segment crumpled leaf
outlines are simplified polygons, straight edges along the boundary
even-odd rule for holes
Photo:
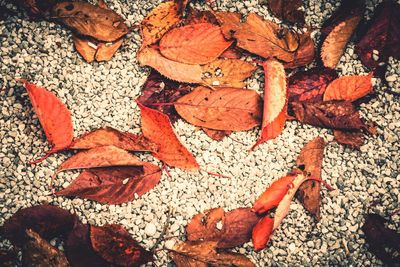
[[[188,241],[186,242],[182,242],[178,244],[171,250],[172,258],[178,267],[199,266],[205,266],[203,265],[192,265],[197,263],[190,262],[189,259],[200,262],[210,264],[214,266],[227,266],[250,267],[255,267],[254,263],[251,262],[248,258],[241,254],[237,253],[220,251],[221,252],[217,252],[217,242],[211,241]]]
[[[268,140],[276,138],[283,130],[287,117],[287,96],[286,77],[284,68],[282,64],[276,60],[270,59],[263,63],[265,78],[264,103],[262,125],[261,133],[260,137],[256,143],[252,148],[253,149],[260,144]]]
[[[365,34],[356,45],[355,49],[361,60],[364,65],[371,69],[375,69],[379,64],[381,62],[387,62],[389,57],[391,56],[398,59],[400,58],[400,32],[399,28],[400,22],[400,4],[395,1],[389,0],[387,1],[383,1],[376,9],[368,29]],[[378,51],[379,60],[375,61],[373,57],[373,52],[374,50]]]
[[[268,0],[268,5],[273,15],[283,20],[288,21],[292,23],[304,24],[305,22],[305,14],[303,10],[300,9],[303,5],[303,1],[301,0]]]
[[[162,3],[152,10],[141,23],[141,30],[143,42],[142,43],[142,48],[143,48],[156,42],[161,39],[163,35],[167,32],[180,21],[179,8],[178,4],[173,1],[167,1],[169,2]]]
[[[99,62],[104,61],[109,61],[117,51],[123,43],[124,39],[120,39],[113,42],[107,43],[101,42],[87,38],[79,36],[75,34],[73,36],[74,45],[78,53],[89,63],[93,62],[95,60]]]
[[[204,211],[206,212],[195,215],[188,224],[186,229],[187,235],[187,239],[191,241],[197,241],[201,240],[206,241],[218,241],[217,246],[219,248],[229,248],[242,245],[250,240],[253,227],[258,222],[259,218],[257,215],[248,208],[239,208],[225,213],[222,208],[217,208],[213,209]]]
[[[315,44],[309,32],[305,32],[307,33],[300,34],[299,37],[299,47],[293,54],[293,60],[289,62],[285,62],[284,65],[285,68],[289,68],[291,69],[299,67],[304,66],[311,63],[314,60],[315,56]]]
[[[49,155],[64,149],[68,147],[72,141],[73,137],[73,127],[70,112],[66,106],[52,93],[44,88],[35,85],[24,80],[22,81],[27,91],[34,110],[42,126],[48,141],[52,146],[52,147],[45,157],[36,161],[38,162],[44,159]]]
[[[331,68],[335,68],[339,61],[343,53],[348,42],[353,34],[355,30],[362,18],[362,16],[356,16],[348,19],[342,22],[335,27],[328,35],[323,43],[321,51],[321,58],[323,62],[325,67]]]
[[[71,265],[69,265],[68,261],[63,252],[52,246],[49,242],[44,239],[37,233],[30,229],[26,229],[27,240],[24,245],[22,255],[22,264],[27,267],[48,266],[67,267]]]
[[[206,128],[202,128],[202,129],[206,134],[207,136],[216,141],[220,141],[224,139],[225,137],[230,135],[232,132],[233,131],[229,131],[215,130]]]
[[[291,174],[289,174],[280,178],[272,183],[258,198],[255,202],[252,209],[253,211],[259,213],[257,214],[262,214],[277,206],[287,192],[296,176]]]
[[[361,229],[365,234],[368,245],[368,249],[373,253],[386,264],[390,266],[397,266],[400,262],[400,233],[386,227],[387,220],[380,215],[376,214],[368,213],[365,219],[365,222]]]
[[[320,68],[316,67],[305,71],[301,71],[297,72],[293,75],[288,78],[288,88],[287,86],[288,93],[289,103],[294,102],[321,102],[325,91],[329,83],[338,77],[337,72],[329,68]]]
[[[228,40],[234,38],[237,40],[237,46],[250,52],[265,58],[275,57],[286,62],[290,62],[294,60],[294,53],[299,47],[299,37],[296,33],[292,32],[285,28],[282,28],[278,25],[270,21],[266,21],[261,17],[251,12],[244,23],[241,22],[240,14],[228,12],[215,12],[216,16],[221,25],[221,28],[224,35]]]
[[[122,17],[112,10],[103,8],[84,2],[62,2],[54,6],[52,10],[52,16],[77,33],[84,36],[90,36],[100,41],[109,42],[115,41],[128,33],[128,28]]]
[[[212,129],[219,130],[244,131],[259,125],[261,114],[261,99],[257,92],[253,90],[232,88],[222,88],[215,90],[200,86],[190,93],[182,97],[175,103],[175,107],[179,115],[191,124]]]
[[[331,82],[326,89],[323,99],[324,101],[335,100],[345,100],[353,102],[358,99],[363,97],[368,94],[372,91],[372,84],[371,77],[372,79],[372,74],[365,76],[354,75],[350,76],[343,76]]]
[[[320,137],[316,137],[305,145],[301,151],[296,161],[297,166],[304,166],[304,172],[313,177],[320,179],[321,177],[321,173],[323,157],[324,149],[326,145],[325,141]],[[305,182],[300,186],[296,195],[299,200],[303,205],[316,219],[318,222],[320,219],[320,208],[321,202],[320,187],[320,183],[316,181],[310,180]]]
[[[189,64],[206,64],[212,62],[226,50],[231,45],[232,41],[226,41],[222,34],[219,26],[208,23],[199,23],[197,24],[192,24],[173,29],[164,35],[160,41],[159,45],[161,54],[167,58],[179,62]]]
[[[36,232],[42,237],[48,240],[57,236],[67,234],[73,227],[77,218],[77,217],[68,211],[55,206],[47,205],[39,205],[22,209],[18,211],[8,219],[4,223],[2,227],[2,235],[6,238],[11,241],[13,245],[21,247],[26,241],[25,229],[31,229]]]
[[[352,148],[356,149],[360,149],[364,142],[364,135],[363,133],[358,131],[352,132],[336,130],[333,131],[335,141],[341,144],[346,145]]]
[[[252,240],[253,246],[255,251],[259,251],[265,248],[267,245],[271,235],[273,232],[274,220],[268,216],[266,216],[260,220],[259,221],[253,229],[252,236]]]
[[[127,132],[122,132],[118,130],[111,127],[106,127],[104,128],[100,128],[85,134],[79,137],[73,141],[69,148],[72,149],[90,149],[103,146],[109,146],[111,145],[120,148],[124,150],[133,151],[157,151],[157,145],[153,143],[142,135],[137,135]]]
[[[97,201],[101,203],[118,205],[124,203],[129,202],[151,190],[160,180],[161,176],[161,169],[157,166],[150,163],[144,162],[142,167],[135,166],[129,167],[112,167],[87,170],[83,172],[67,187],[60,191],[56,192],[56,196],[75,196]]]
[[[95,226],[90,226],[90,237],[93,248],[101,257],[110,263],[120,266],[138,266],[153,261],[153,254],[145,249],[137,242],[133,239],[127,230],[120,225],[112,224],[113,225]]]
[[[137,101],[145,106],[150,108],[155,109],[167,115],[172,123],[176,122],[180,117],[177,113],[173,105],[155,105],[153,104],[166,103],[173,103],[177,100],[182,96],[188,94],[192,89],[191,85],[186,84],[178,83],[169,79],[167,79],[156,71],[152,70],[142,88],[142,95],[137,98]]]
[[[293,102],[292,104],[296,119],[301,122],[315,126],[333,129],[346,130],[364,130],[368,131],[368,128],[362,120],[361,120],[359,112],[355,109],[351,102],[347,101],[340,101],[332,100],[327,102],[317,103],[305,103]]]
[[[142,131],[144,136],[154,143],[158,144],[159,148],[157,152],[153,152],[153,155],[167,164],[171,166],[189,170],[198,170],[199,166],[194,157],[181,143],[175,134],[168,117],[164,114],[158,111],[146,107],[139,103],[138,104],[141,110]]]

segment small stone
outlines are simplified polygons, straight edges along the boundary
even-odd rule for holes
[[[145,234],[148,236],[154,236],[156,234],[157,230],[156,226],[152,223],[148,223],[145,228]]]
[[[389,75],[391,76],[387,76],[386,79],[387,82],[392,82],[396,81],[397,78],[396,75]]]

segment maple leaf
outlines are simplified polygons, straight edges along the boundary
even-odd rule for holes
[[[182,97],[175,103],[175,107],[179,115],[191,124],[212,129],[219,130],[244,131],[259,125],[261,114],[261,99],[257,92],[253,90],[232,88],[221,88],[217,90],[212,90],[201,86],[194,89],[194,91]]]
[[[364,65],[371,69],[374,69],[378,67],[380,62],[387,62],[389,57],[391,56],[398,59],[400,58],[400,34],[399,30],[400,20],[400,6],[396,1],[387,0],[389,1],[384,1],[377,7],[368,29],[365,34],[356,45],[355,49],[361,60]],[[373,57],[374,50],[378,51],[379,60],[375,61]]]
[[[199,166],[194,157],[181,143],[175,134],[168,117],[164,114],[158,111],[146,107],[139,103],[138,102],[141,112],[141,118],[143,135],[151,141],[157,144],[159,148],[157,152],[153,152],[153,155],[167,164],[171,166],[189,170],[198,170]]]
[[[109,61],[121,46],[124,40],[122,38],[110,43],[99,42],[99,41],[88,38],[82,37],[75,34],[73,36],[74,45],[78,53],[89,63],[93,62],[95,60],[99,62],[104,61]]]
[[[112,167],[87,170],[83,172],[67,187],[60,191],[56,192],[56,196],[76,196],[97,201],[102,203],[118,205],[124,203],[132,201],[137,197],[141,196],[150,190],[160,181],[161,175],[161,170],[158,166],[144,162],[142,167],[133,166],[131,167]]]
[[[372,79],[372,74],[365,76],[351,75],[353,76],[343,76],[331,82],[326,89],[323,99],[324,101],[335,100],[345,100],[353,102],[358,99],[363,97],[368,94],[372,91],[372,84],[371,77]]]
[[[221,32],[220,27],[209,23],[200,23],[198,24],[192,24],[178,28],[173,29],[163,36],[159,45],[161,54],[167,58],[179,62],[189,64],[206,64],[212,62],[226,50],[232,43],[232,41],[226,41]]]
[[[323,95],[329,83],[338,77],[338,74],[333,70],[329,68],[320,68],[316,67],[305,71],[301,71],[297,72],[293,75],[288,78],[288,84],[287,88],[289,101],[289,105],[292,102],[321,102],[323,98]]]
[[[55,5],[52,9],[52,17],[58,20],[77,33],[84,36],[89,36],[100,41],[109,42],[115,41],[128,33],[128,28],[122,17],[112,10],[103,8],[84,2],[62,2]]]
[[[333,131],[335,141],[341,144],[350,146],[352,148],[358,149],[363,145],[364,141],[364,135],[363,133],[358,131],[352,132],[336,130]]]
[[[304,24],[305,22],[305,17],[304,19],[305,14],[303,10],[300,9],[303,5],[303,1],[301,0],[268,0],[268,5],[270,10],[273,15],[283,20],[289,21],[289,22],[293,23]]]
[[[96,147],[107,146],[114,146],[120,148],[124,150],[133,151],[157,151],[157,145],[153,143],[142,135],[137,135],[127,132],[122,132],[111,127],[106,127],[92,131],[81,136],[74,140],[69,147],[69,149],[91,149]]]
[[[91,226],[90,231],[90,238],[94,251],[100,255],[104,259],[110,263],[120,266],[139,266],[142,264],[153,261],[153,254],[145,249],[131,237],[128,231],[124,229],[122,225],[112,224],[113,225],[95,226]]]
[[[253,149],[260,144],[268,140],[276,138],[283,130],[287,117],[287,97],[286,78],[284,68],[282,64],[275,60],[267,60],[263,65],[265,76],[264,104],[261,135],[260,138],[252,148]]]
[[[253,229],[252,236],[252,240],[253,246],[255,251],[259,251],[265,248],[273,232],[274,220],[268,216],[266,216],[260,220]]]
[[[66,106],[52,93],[41,87],[35,85],[24,80],[22,81],[27,91],[34,110],[42,126],[47,138],[52,147],[43,158],[42,158],[34,162],[39,162],[51,154],[67,148],[73,140],[73,127],[70,112]]]

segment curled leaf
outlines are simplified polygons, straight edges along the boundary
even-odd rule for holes
[[[291,69],[295,68],[309,64],[314,60],[315,56],[315,44],[309,33],[299,34],[299,47],[293,54],[293,60],[289,62],[285,62],[284,64],[285,68],[289,68]]]
[[[353,102],[358,99],[363,97],[368,94],[372,91],[372,81],[371,83],[372,74],[366,76],[360,76],[356,75],[352,76],[343,76],[331,82],[328,86],[325,92],[323,99],[324,101],[335,100],[344,100]]]
[[[100,42],[83,37],[75,35],[73,35],[73,39],[75,47],[79,54],[89,63],[93,62],[95,60],[99,62],[104,61],[109,61],[117,51],[122,44],[125,39],[120,39],[113,42],[108,43]]]
[[[273,233],[274,219],[273,219],[268,216],[266,216],[260,220],[255,226],[253,229],[252,234],[252,240],[254,248],[255,251],[259,251],[265,248],[267,245],[271,235]]]

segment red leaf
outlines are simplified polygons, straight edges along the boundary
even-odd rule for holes
[[[158,144],[159,148],[158,152],[153,152],[154,156],[163,161],[168,165],[184,169],[193,170],[198,170],[199,166],[194,157],[181,143],[175,134],[168,117],[164,114],[146,107],[139,103],[138,104],[141,110],[142,126],[143,135],[154,143]]]
[[[233,131],[229,131],[215,130],[206,128],[202,128],[204,132],[205,132],[207,136],[214,140],[219,141],[223,140],[226,136],[229,136],[232,132]]]
[[[273,231],[274,220],[268,216],[266,216],[259,221],[253,229],[252,236],[252,240],[254,248],[255,251],[259,251],[265,248],[268,243],[268,242]]]
[[[277,206],[287,192],[296,176],[294,175],[288,175],[283,177],[272,183],[256,201],[253,206],[252,210],[260,214],[264,213]]]
[[[48,141],[52,146],[51,150],[47,152],[47,155],[64,149],[68,147],[72,141],[73,137],[73,127],[70,113],[67,107],[52,93],[43,88],[37,86],[22,79],[22,81],[27,91],[34,110],[37,115],[46,135]]]
[[[356,75],[350,76],[343,76],[335,80],[329,84],[325,92],[323,99],[324,101],[335,100],[345,100],[353,102],[358,99],[363,97],[368,94],[372,91],[372,81],[371,83],[372,74],[366,76],[360,76]]]
[[[122,266],[137,266],[153,261],[153,254],[145,249],[137,243],[125,229],[120,225],[112,224],[114,225],[106,225],[99,227],[91,225],[90,236],[93,248],[101,257],[110,263]]]
[[[144,162],[143,168],[138,166],[128,167],[112,167],[87,170],[81,173],[69,186],[62,190],[57,192],[56,195],[61,196],[76,196],[97,201],[101,203],[112,204],[117,205],[131,201],[135,199],[135,195],[141,196],[150,190],[160,181],[161,175],[161,169],[155,165]]]
[[[285,72],[282,64],[275,60],[269,60],[263,63],[265,75],[264,107],[261,134],[260,138],[252,148],[253,149],[260,144],[268,140],[276,138],[283,130],[287,117],[287,93]]]

